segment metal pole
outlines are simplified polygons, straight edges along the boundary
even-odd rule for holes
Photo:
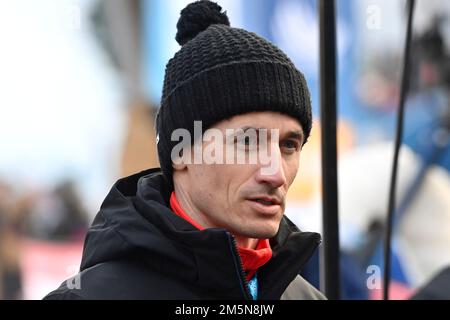
[[[411,48],[412,34],[415,0],[408,0],[408,17],[405,48],[404,51],[404,59],[402,79],[397,121],[394,151],[394,157],[391,175],[391,180],[389,194],[388,212],[387,215],[386,231],[384,247],[384,275],[383,298],[385,300],[389,300],[389,292],[391,264],[391,246],[392,228],[394,219],[396,198],[395,195],[399,156],[403,133],[403,129],[406,99],[409,87]]]
[[[323,245],[321,253],[321,263],[320,267],[321,281],[321,289],[329,299],[335,300],[340,299],[339,244],[338,209],[337,166],[337,153],[336,122],[337,114],[336,91],[337,84],[336,73],[336,35],[335,0],[319,0],[320,50],[320,98],[321,134],[322,168],[323,212]]]

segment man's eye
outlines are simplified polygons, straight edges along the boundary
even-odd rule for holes
[[[286,140],[281,143],[282,148],[286,149],[291,152],[296,151],[299,149],[299,143],[293,140]]]
[[[238,136],[236,140],[239,145],[245,147],[254,147],[258,145],[257,139],[255,139],[249,136],[240,136],[239,138]]]

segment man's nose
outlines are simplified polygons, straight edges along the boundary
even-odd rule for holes
[[[268,159],[269,161],[261,165],[258,171],[257,178],[258,183],[268,183],[271,187],[276,188],[283,186],[286,182],[286,178],[283,165],[283,161],[280,148],[278,147],[274,147],[271,149],[271,153]]]

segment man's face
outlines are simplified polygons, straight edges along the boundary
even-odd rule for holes
[[[181,175],[184,186],[183,196],[187,199],[191,211],[197,219],[199,223],[206,227],[218,227],[226,229],[236,236],[252,238],[271,238],[277,233],[281,219],[284,213],[286,194],[296,175],[299,167],[299,159],[304,137],[302,128],[296,119],[279,113],[271,112],[253,112],[236,116],[218,123],[212,128],[220,130],[223,135],[223,140],[217,141],[213,139],[201,142],[202,150],[211,149],[212,144],[220,143],[223,148],[224,155],[232,146],[236,153],[241,152],[248,156],[247,161],[243,164],[236,163],[236,156],[232,162],[226,161],[222,164],[187,164],[180,169],[175,168],[175,174]],[[249,130],[266,136],[265,150],[262,140],[243,138],[242,132],[249,132]],[[266,157],[264,161],[259,157],[253,162],[248,161],[251,154],[262,152],[262,148]]]

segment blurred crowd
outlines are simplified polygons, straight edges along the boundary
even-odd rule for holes
[[[88,217],[83,207],[73,182],[67,181],[61,183],[51,190],[38,189],[26,192],[17,192],[13,186],[0,180],[0,299],[23,299],[23,292],[22,261],[26,243],[33,240],[49,242],[79,242],[83,240],[88,223]]]

